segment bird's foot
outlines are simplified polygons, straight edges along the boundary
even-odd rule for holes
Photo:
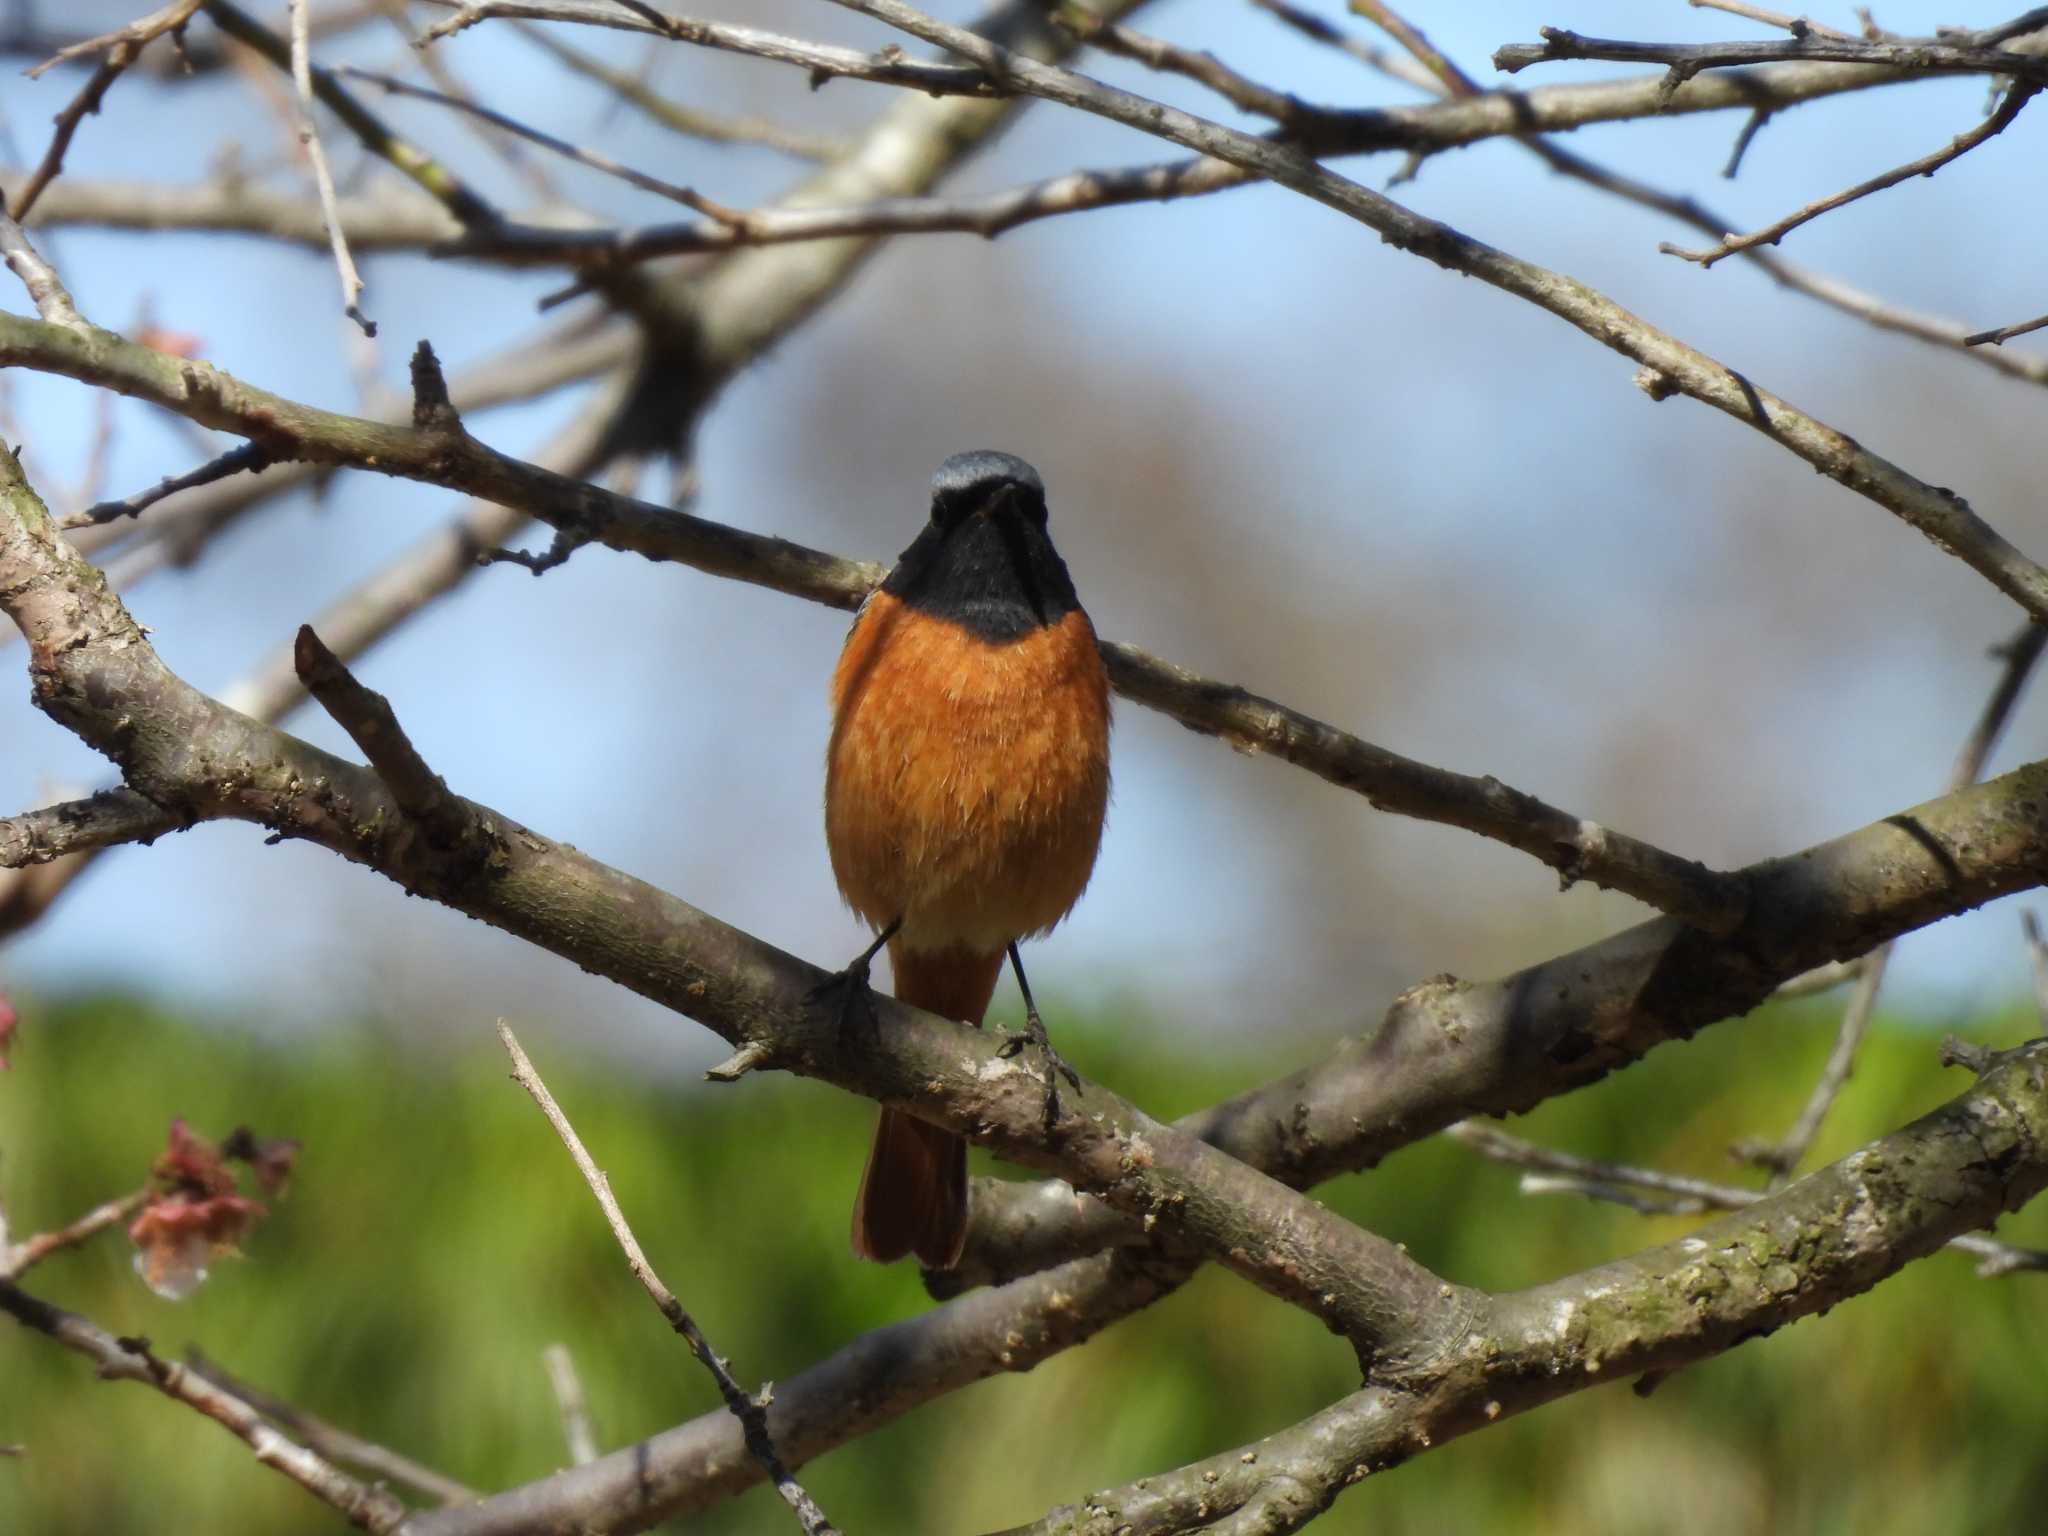
[[[805,1004],[815,1006],[831,1002],[837,1027],[843,1038],[851,1029],[864,1028],[871,1039],[879,1025],[869,973],[872,960],[901,924],[899,919],[887,927],[874,941],[845,967],[805,994]]]
[[[1045,1088],[1044,1111],[1044,1127],[1050,1133],[1060,1117],[1059,1080],[1063,1076],[1078,1096],[1083,1092],[1080,1074],[1054,1049],[1042,1019],[1034,1006],[1027,1003],[1026,1025],[1022,1033],[1008,1034],[998,1050],[998,1055],[1005,1059],[1014,1058],[1028,1048],[1037,1052],[1043,1064]]]

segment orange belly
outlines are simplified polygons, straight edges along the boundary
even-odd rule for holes
[[[838,886],[853,909],[878,930],[900,917],[899,945],[914,950],[961,948],[987,953],[1052,927],[1075,905],[1093,871],[1108,794],[1108,687],[1092,627],[1080,610],[1012,642],[993,645],[876,592],[849,636],[832,683],[834,729],[828,753],[826,799],[828,845]]]

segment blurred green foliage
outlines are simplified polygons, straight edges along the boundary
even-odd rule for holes
[[[17,1000],[25,1018],[14,1070],[0,1076],[0,1194],[17,1240],[139,1184],[174,1114],[216,1137],[239,1123],[305,1143],[293,1188],[247,1245],[186,1303],[159,1301],[133,1278],[125,1238],[111,1233],[34,1271],[29,1289],[172,1353],[194,1344],[241,1377],[486,1490],[544,1475],[564,1461],[561,1428],[539,1355],[561,1340],[579,1367],[603,1444],[615,1447],[717,1406],[710,1384],[638,1291],[568,1159],[481,1029],[459,1050],[377,1024],[307,1036],[173,1019],[129,999]],[[1350,1492],[1315,1529],[1335,1533],[1953,1533],[2038,1531],[2048,1491],[2048,1276],[1977,1280],[1966,1257],[1946,1253],[1914,1266],[1873,1294],[1672,1378],[1646,1400],[1615,1384],[1467,1438]],[[1025,1376],[989,1380],[814,1463],[804,1481],[850,1533],[972,1532],[1028,1521],[1050,1506],[1268,1433],[1356,1386],[1349,1350],[1311,1321],[1213,1270],[1161,1305]],[[826,1087],[769,1074],[717,1091],[595,1055],[536,1025],[526,1045],[610,1177],[655,1264],[746,1381],[786,1377],[868,1327],[927,1307],[914,1269],[856,1265],[843,1232],[871,1111]],[[135,1386],[97,1384],[88,1364],[47,1340],[0,1321],[0,1441],[28,1448],[0,1462],[0,1531],[38,1536],[339,1531],[344,1526],[210,1423]],[[1834,1004],[1823,1000],[1730,1023],[1528,1117],[1515,1130],[1572,1150],[1731,1179],[1730,1142],[1780,1130],[1795,1113],[1831,1036]],[[1433,1142],[1320,1193],[1451,1277],[1496,1288],[1533,1283],[1675,1236],[1696,1223],[1517,1192],[1517,1173]],[[1210,1042],[1065,1017],[1058,1026],[1068,1054],[1160,1115],[1172,1116],[1313,1059],[1312,1042]],[[1818,1152],[1831,1157],[1953,1095],[1964,1080],[1936,1067],[1932,1034],[1895,1023],[1879,1030]],[[794,1530],[771,1492],[762,1489],[687,1527],[708,1533]],[[2005,1045],[2032,1031],[2020,1016],[1976,1021],[1971,1037]],[[2048,1209],[2008,1220],[2014,1240],[2048,1243]]]

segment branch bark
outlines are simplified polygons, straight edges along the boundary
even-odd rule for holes
[[[567,534],[846,609],[855,608],[884,575],[883,569],[620,495],[499,453],[453,422],[374,421],[316,409],[258,389],[208,364],[166,356],[95,328],[81,331],[0,313],[0,364],[38,367],[151,401],[200,423],[246,436],[271,460],[363,467],[449,487],[528,512]],[[1740,921],[1748,895],[1736,879],[1558,808],[1488,777],[1475,778],[1418,763],[1243,689],[1171,666],[1127,645],[1105,644],[1105,660],[1117,691],[1196,730],[1272,753],[1388,810],[1471,830],[1517,848],[1557,870],[1567,886],[1580,879],[1621,891],[1712,931],[1727,931]]]
[[[1583,283],[1498,250],[1324,168],[1302,153],[1022,56],[970,31],[950,26],[896,0],[834,0],[998,73],[1019,90],[1129,126],[1253,171],[1373,228],[1386,242],[1456,272],[1479,279],[1555,314],[1610,349],[1643,365],[1636,383],[1657,400],[1679,392],[1709,404],[1770,437],[1819,471],[1902,518],[1942,549],[1969,564],[2036,618],[2048,619],[2048,572],[2013,546],[1953,491],[1930,485],[1667,333],[1662,332]]]

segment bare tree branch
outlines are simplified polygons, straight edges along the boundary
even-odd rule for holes
[[[797,1517],[807,1536],[838,1536],[835,1527],[784,1465],[768,1432],[766,1410],[773,1394],[750,1395],[742,1389],[695,1322],[650,1265],[611,1190],[608,1179],[592,1158],[506,1023],[498,1021],[497,1033],[514,1066],[513,1077],[534,1100],[566,1147],[600,1207],[634,1275],[662,1315],[712,1377],[729,1413],[739,1422],[749,1451]]]
[[[150,1197],[146,1188],[103,1203],[65,1226],[32,1235],[18,1243],[8,1245],[0,1233],[0,1282],[13,1282],[54,1253],[81,1245],[100,1233],[129,1220]]]
[[[1343,1040],[1325,1060],[1177,1121],[1175,1125],[1298,1189],[1374,1165],[1390,1153],[1472,1114],[1519,1114],[1555,1095],[1598,1080],[1658,1046],[1754,1008],[1783,983],[1827,961],[1859,954],[1948,913],[2048,880],[2048,826],[2015,837],[2007,818],[2027,819],[2048,794],[2048,764],[2043,762],[1903,812],[1804,851],[1740,870],[1753,895],[1743,927],[1720,940],[1662,918],[1488,982],[1436,977],[1400,995],[1374,1030]],[[1132,1223],[1058,1185],[977,1182],[966,1256],[941,1279],[941,1291],[1027,1273],[1142,1236]],[[2032,873],[1992,872],[2009,855]],[[1985,864],[1985,835],[2006,850]]]
[[[1765,1192],[1644,1168],[1584,1158],[1507,1134],[1496,1127],[1468,1121],[1450,1127],[1444,1134],[1492,1161],[1558,1176],[1555,1188],[1538,1188],[1533,1177],[1524,1180],[1524,1193],[1570,1192],[1610,1200],[1622,1197],[1629,1188],[1654,1191],[1666,1201],[1654,1214],[1695,1214],[1709,1210],[1743,1210],[1766,1198]],[[2024,1249],[1973,1232],[1950,1239],[1948,1248],[1979,1258],[1978,1276],[1988,1278],[2026,1271],[2048,1271],[2048,1251]]]
[[[407,1456],[334,1425],[304,1409],[247,1384],[195,1350],[189,1350],[185,1364],[194,1374],[244,1401],[319,1456],[414,1490],[444,1505],[461,1505],[478,1499],[476,1491]]]
[[[1893,946],[1885,943],[1865,957],[1825,1066],[1797,1120],[1780,1141],[1770,1144],[1745,1144],[1737,1154],[1773,1172],[1775,1186],[1783,1183],[1808,1153],[1825,1119],[1851,1075],[1860,1046],[1870,1024]],[[1951,793],[1979,780],[2048,640],[2048,627],[2031,623],[2000,649],[2006,665],[1962,748],[1946,783]]]
[[[130,842],[146,842],[180,826],[176,818],[132,790],[122,788],[102,791],[90,797],[29,811],[0,822],[0,869],[25,869],[84,852]]]
[[[798,1465],[874,1431],[922,1404],[994,1375],[1025,1371],[1171,1292],[1190,1271],[1129,1250],[1083,1259],[1007,1286],[962,1296],[922,1315],[869,1331],[810,1368],[778,1383],[768,1413],[770,1435],[786,1457]],[[760,1482],[763,1474],[742,1443],[739,1426],[722,1407],[648,1439],[534,1483],[496,1494],[465,1508],[415,1514],[405,1536],[503,1536],[571,1529],[593,1536],[620,1536],[704,1511]]]
[[[804,159],[828,162],[846,153],[850,146],[843,140],[795,131],[764,118],[719,116],[682,105],[651,90],[638,78],[558,39],[538,26],[515,22],[515,31],[569,68],[593,80],[655,122],[679,134],[712,142],[761,146]]]
[[[341,286],[344,312],[368,337],[376,336],[376,325],[364,314],[360,303],[365,284],[355,266],[336,210],[336,193],[332,174],[312,115],[313,87],[309,55],[308,0],[290,0],[290,71],[296,94],[296,131],[299,144],[311,167],[332,255]]]
[[[894,0],[834,0],[846,8],[875,17],[1001,74],[1019,90],[1133,127],[1252,170],[1375,229],[1388,243],[1529,301],[1574,325],[1596,341],[1643,365],[1637,382],[1655,399],[1682,392],[1751,425],[1826,475],[1906,520],[1942,549],[1967,562],[2036,618],[2048,619],[2048,572],[2004,539],[1951,491],[1924,482],[1717,362],[1638,318],[1582,283],[1492,248],[1435,220],[1427,219],[1289,149],[1030,59]]]
[[[1043,1084],[988,1035],[891,1002],[879,1007],[876,1037],[851,1053],[811,999],[824,974],[668,896],[464,800],[453,808],[465,825],[443,838],[421,838],[381,778],[222,707],[168,672],[100,575],[64,546],[11,456],[0,450],[0,601],[28,637],[39,706],[118,762],[130,784],[190,817],[253,820],[281,836],[307,839],[376,869],[410,889],[549,947],[608,949],[631,927],[621,913],[636,908],[666,936],[625,972],[596,950],[578,959],[694,1016],[733,1043],[762,1042],[773,1064],[823,1078],[961,1130],[1006,1158],[1057,1173],[1131,1214],[1155,1218],[1246,1278],[1344,1332],[1366,1360],[1397,1360],[1423,1350],[1459,1322],[1460,1296],[1400,1250],[1248,1167],[1158,1122],[1099,1085],[1089,1091],[1087,1110],[1046,1127]],[[574,908],[592,899],[608,914],[595,930]]]
[[[1686,250],[1667,243],[1659,246],[1661,252],[1707,267],[1728,256],[1761,245],[1776,245],[1786,234],[1821,215],[1915,177],[1928,176],[2006,130],[2041,87],[2038,83],[2015,82],[2005,93],[1998,107],[1977,127],[1955,138],[1946,146],[1841,192],[1818,200],[1751,234],[1725,236],[1717,246],[1701,251]]]
[[[45,188],[59,176],[71,142],[84,117],[97,113],[106,93],[136,55],[136,45],[123,38],[113,44],[83,88],[56,116],[53,137],[40,163],[7,209],[16,220],[28,218]]]
[[[1816,1174],[1671,1244],[1545,1285],[1492,1297],[1454,1357],[1435,1362],[1429,1379],[1412,1387],[1375,1383],[1285,1431],[1176,1470],[1103,1492],[1003,1536],[1048,1536],[1092,1528],[1148,1536],[1204,1531],[1280,1536],[1300,1528],[1359,1480],[1500,1419],[1630,1374],[1666,1371],[1706,1358],[1865,1291],[1911,1261],[2023,1204],[2048,1184],[2048,1042],[1993,1058],[1978,1085],[1935,1112]]]
[[[0,254],[23,285],[45,322],[76,330],[87,330],[88,326],[56,272],[31,244],[19,223],[0,207]]]
[[[569,3],[527,3],[523,0],[490,0],[456,6],[456,0],[428,0],[429,4],[456,9],[456,15],[428,30],[423,39],[428,45],[488,19],[571,22],[653,35],[698,46],[744,54],[804,68],[817,81],[845,78],[906,87],[931,96],[950,95],[989,97],[1006,94],[989,76],[977,69],[908,59],[899,48],[872,53],[812,43],[750,27],[672,17],[648,7]]]
[[[496,210],[439,161],[396,134],[358,102],[324,69],[308,68],[308,89],[351,131],[367,150],[390,163],[443,205],[463,227],[487,226],[498,221]],[[226,0],[201,0],[207,15],[228,35],[254,49],[285,74],[294,74],[291,44]]]
[[[99,331],[86,338],[24,318],[0,315],[0,363],[39,367],[144,398],[207,425],[248,435],[271,459],[340,464],[374,463],[378,470],[470,492],[619,550],[687,563],[700,569],[850,610],[883,575],[880,569],[611,493],[499,454],[457,427],[426,428],[343,416],[272,396],[203,363],[170,358]],[[1745,897],[1739,881],[1543,803],[1492,778],[1472,778],[1419,764],[1256,695],[1173,667],[1126,646],[1105,644],[1105,659],[1118,691],[1203,732],[1272,752],[1388,809],[1466,828],[1517,847],[1558,870],[1567,883],[1581,879],[1626,892],[1718,932],[1740,921]]]
[[[44,1334],[94,1362],[101,1380],[140,1382],[216,1421],[246,1444],[259,1463],[279,1472],[344,1515],[352,1525],[379,1536],[398,1530],[408,1511],[405,1505],[388,1492],[352,1478],[314,1452],[291,1441],[265,1421],[253,1406],[180,1364],[156,1356],[145,1338],[117,1338],[86,1319],[27,1295],[9,1280],[0,1279],[0,1309],[28,1328]]]
[[[1656,64],[1668,68],[1680,81],[1702,70],[1790,60],[1833,63],[1894,65],[1925,73],[2002,74],[2039,84],[2048,84],[2048,59],[1999,47],[2010,38],[2048,26],[2048,8],[2034,10],[1998,28],[1946,38],[1879,42],[1817,32],[1781,40],[1678,44],[1660,44],[1593,38],[1555,27],[1540,28],[1541,44],[1506,44],[1493,55],[1495,67],[1510,74],[1535,64],[1565,60],[1604,60]]]

